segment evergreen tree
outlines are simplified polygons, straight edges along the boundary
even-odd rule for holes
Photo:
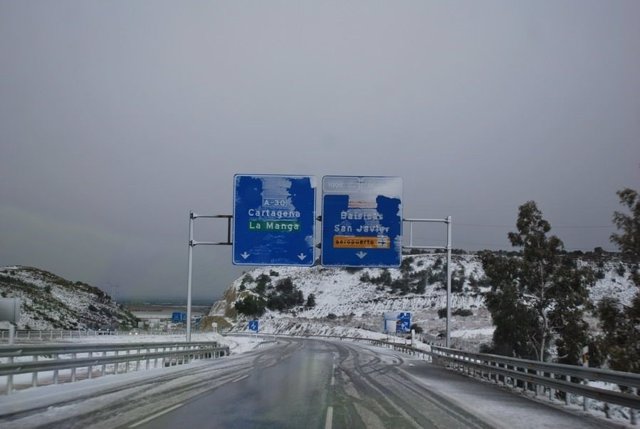
[[[640,291],[637,291],[629,306],[624,306],[616,299],[609,297],[602,300],[598,305],[597,314],[600,320],[603,334],[599,339],[598,344],[601,353],[606,356],[607,363],[612,369],[630,372],[640,373]],[[623,256],[631,265],[631,277],[636,286],[640,287],[640,271],[638,267],[640,260],[640,198],[637,192],[628,188],[617,192],[621,203],[630,210],[630,214],[614,211],[613,220],[620,233],[611,235],[611,241],[617,244]]]
[[[486,305],[492,316],[492,321],[495,327],[491,352],[507,356],[530,358],[536,355],[532,342],[538,333],[536,329],[536,315],[532,308],[524,303],[519,288],[520,262],[514,258],[494,254],[490,252],[484,252],[481,257],[486,276],[490,280],[492,289],[485,297]]]
[[[310,293],[307,298],[307,300],[305,306],[305,307],[310,308],[311,308],[315,307],[316,303],[315,299],[315,295],[312,293]]]
[[[554,340],[563,362],[577,363],[582,345],[587,342],[587,325],[582,319],[584,307],[587,302],[587,285],[594,281],[590,270],[578,267],[564,252],[562,240],[555,236],[547,236],[552,227],[543,217],[535,202],[530,201],[519,207],[516,232],[509,233],[508,238],[513,246],[522,249],[518,257],[508,257],[485,252],[482,256],[484,269],[492,285],[492,289],[485,299],[496,328],[493,337],[493,352],[543,361],[547,356],[550,345]]]
[[[270,276],[265,274],[261,274],[261,275],[257,277],[256,282],[257,284],[255,288],[256,293],[263,295],[265,294],[266,290],[270,285],[271,287],[271,280]]]
[[[292,282],[291,278],[288,277],[276,282],[275,290],[268,294],[266,305],[268,309],[282,311],[290,309],[296,306],[304,304],[304,297],[302,292]]]
[[[628,188],[617,192],[621,203],[629,209],[631,213],[627,214],[616,211],[613,216],[613,220],[617,228],[623,232],[620,234],[611,234],[611,241],[617,244],[622,254],[630,258],[636,263],[640,254],[640,197],[636,191]],[[640,285],[640,283],[636,281],[636,285]]]
[[[263,315],[265,311],[266,302],[263,298],[250,294],[241,299],[236,301],[234,305],[235,309],[241,314],[252,317],[258,317]]]
[[[410,330],[412,330],[417,334],[423,333],[424,332],[423,328],[419,326],[415,323],[411,325]]]

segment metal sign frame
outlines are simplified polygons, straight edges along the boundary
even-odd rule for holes
[[[198,215],[191,211],[189,212],[189,230],[188,253],[188,271],[187,294],[187,302],[186,341],[191,343],[191,325],[192,303],[192,270],[193,248],[198,245],[232,245],[231,238],[231,215]],[[227,223],[228,229],[226,242],[199,242],[194,240],[194,221],[198,218],[206,218],[227,219]]]
[[[445,346],[450,348],[450,330],[451,308],[451,272],[452,228],[452,219],[449,215],[446,219],[425,219],[413,218],[403,219],[403,221],[409,223],[410,227],[409,246],[403,246],[404,249],[433,250],[447,250],[447,282],[446,299],[447,303],[446,308],[446,335]],[[447,228],[447,242],[446,246],[436,246],[414,245],[413,242],[413,223],[444,223]]]
[[[451,294],[451,261],[452,239],[452,216],[446,218],[438,219],[403,218],[402,223],[408,223],[410,227],[409,242],[409,246],[402,246],[402,250],[409,250],[413,249],[424,250],[446,250],[447,254],[447,291],[446,339],[445,346],[450,347]],[[192,271],[193,247],[200,245],[225,245],[229,246],[233,244],[231,239],[232,223],[233,215],[199,215],[190,210],[189,215],[188,267],[187,296],[187,326],[186,341],[191,342],[191,315],[192,311],[191,307],[192,295]],[[227,240],[223,242],[215,242],[195,241],[193,232],[194,228],[194,221],[199,218],[226,219],[228,228],[227,233]],[[446,227],[447,242],[446,246],[413,245],[413,223],[444,223]]]

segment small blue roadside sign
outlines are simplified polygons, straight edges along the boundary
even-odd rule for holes
[[[307,176],[245,175],[235,175],[233,238],[233,265],[286,265],[311,266],[314,262],[314,246],[316,187],[315,178]]]
[[[172,312],[172,322],[175,323],[179,323],[186,322],[186,313],[182,312]]]
[[[411,328],[411,312],[400,312],[397,319],[396,326],[396,333],[406,333],[410,332]]]
[[[330,266],[375,267],[400,267],[402,251],[402,179],[398,177],[354,176],[324,176],[322,183],[323,200],[322,223],[322,264]]]
[[[257,320],[250,320],[249,323],[248,328],[249,330],[257,333],[259,330],[259,321]]]

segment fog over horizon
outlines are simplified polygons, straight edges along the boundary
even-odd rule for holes
[[[190,209],[201,214],[232,214],[234,174],[331,175],[403,177],[403,217],[453,218],[453,247],[470,250],[511,249],[506,233],[514,230],[519,205],[534,199],[567,250],[617,249],[608,239],[615,230],[611,215],[621,208],[615,191],[640,187],[640,1],[493,1],[303,2],[97,1],[61,0],[53,2],[0,1],[0,265],[29,265],[48,270],[71,280],[89,282],[120,299],[186,297],[188,218]],[[232,266],[229,246],[199,246],[194,249],[193,297],[204,300],[219,297],[235,278],[251,268]],[[197,219],[195,237],[199,241],[225,241],[227,228],[224,220]],[[416,230],[416,239],[436,245],[444,244],[444,231],[435,227]]]

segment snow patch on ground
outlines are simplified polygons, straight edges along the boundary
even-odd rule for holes
[[[306,299],[312,293],[315,297],[316,306],[311,308],[300,307],[288,312],[267,311],[260,319],[261,327],[266,332],[284,334],[312,334],[323,335],[327,332],[339,333],[344,328],[383,332],[383,313],[406,311],[412,312],[412,321],[432,337],[442,336],[445,331],[446,320],[438,316],[438,310],[446,308],[446,291],[444,279],[427,283],[424,293],[409,293],[402,295],[368,281],[362,281],[363,277],[371,279],[379,277],[385,270],[377,268],[347,269],[331,267],[315,266],[310,268],[290,267],[259,267],[246,274],[255,280],[262,275],[268,275],[273,286],[281,279],[290,278]],[[480,258],[473,254],[452,256],[452,270],[455,278],[463,275],[462,292],[452,293],[451,298],[452,311],[459,309],[469,310],[474,314],[465,317],[453,314],[450,323],[452,346],[477,351],[480,345],[491,341],[493,330],[491,318],[484,301],[485,294],[492,288],[487,283]],[[591,299],[595,304],[605,297],[616,297],[623,303],[628,303],[637,291],[630,277],[631,269],[620,261],[600,262],[582,260],[578,262],[604,274],[588,291]],[[443,273],[446,255],[440,254],[411,255],[410,273],[425,271]],[[243,285],[243,276],[233,282],[234,297],[244,288],[251,290],[256,283],[248,282]],[[220,302],[213,306],[210,315],[224,316],[225,309],[232,308],[234,303],[229,301],[224,305]],[[234,325],[233,331],[245,331],[248,318],[241,317],[236,320],[226,319]],[[403,276],[401,269],[388,269],[392,281]]]

